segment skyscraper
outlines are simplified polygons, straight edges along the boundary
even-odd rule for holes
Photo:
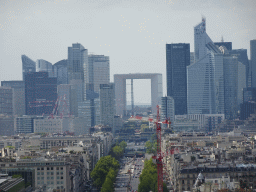
[[[72,44],[72,47],[68,47],[68,80],[69,84],[72,80],[82,80],[83,84],[83,89],[82,94],[83,92],[82,100],[86,100],[86,90],[87,90],[86,86],[87,84],[83,81],[88,82],[89,75],[88,74],[89,70],[88,65],[88,50],[84,48],[81,44],[77,43],[76,44]]]
[[[31,59],[25,55],[23,55],[21,56],[22,62],[22,66],[23,80],[25,80],[25,75],[30,72],[36,72],[36,63]]]
[[[243,89],[246,88],[246,66],[242,63],[238,61],[238,95],[237,93],[238,107],[243,101]]]
[[[228,52],[231,53],[229,54],[236,55],[237,57],[239,62],[240,62],[245,65],[246,69],[246,86],[248,87],[252,85],[250,85],[251,83],[251,68],[249,64],[249,62],[247,54],[247,49],[234,49]]]
[[[100,84],[108,84],[110,81],[110,71],[109,62],[109,58],[108,56],[100,55],[89,55],[89,84],[93,84],[93,89],[90,89],[93,91],[99,94]]]
[[[115,92],[114,83],[109,83],[111,84],[101,84],[100,87],[100,112],[101,124],[110,126],[113,130],[113,124],[115,112]]]
[[[45,60],[41,59],[40,59],[36,61],[36,72],[46,72],[48,73],[48,77],[55,77],[54,74],[52,63],[49,62]]]
[[[219,47],[221,46],[225,46],[229,52],[230,51],[232,50],[232,42],[215,42],[213,43]]]
[[[225,118],[228,119],[232,119],[236,118],[237,113],[238,109],[238,104],[237,100],[238,92],[238,64],[237,57],[232,55],[226,54],[225,54],[223,58],[223,64],[224,70],[223,68],[224,76],[224,104],[224,110]]]
[[[68,84],[68,79],[67,64],[67,60],[65,59],[60,61],[59,61],[53,65],[54,75],[56,78],[57,76],[57,83],[58,85],[63,84]]]
[[[190,44],[183,44],[179,43],[181,44],[166,44],[166,60],[167,82],[167,96],[172,96],[175,102],[175,113],[176,115],[180,115],[187,114],[187,72],[186,67],[191,64],[190,63]]]
[[[25,79],[25,109],[26,115],[34,115],[51,114],[52,111],[54,106],[57,99],[57,79],[48,77],[48,73],[46,72],[33,72],[35,73],[30,73],[26,74]]]
[[[174,102],[175,103],[173,98],[169,96],[165,96],[167,97],[162,97],[161,100],[161,121],[165,121],[167,119],[171,121],[173,123],[175,119],[175,106]],[[163,124],[164,129],[165,128],[167,127],[166,124]]]
[[[188,114],[224,114],[224,90],[223,67],[223,55],[219,49],[215,46],[210,38],[206,32],[206,23],[204,17],[201,23],[194,27],[194,37],[195,63],[191,65],[187,66],[187,104]]]
[[[256,39],[252,40],[250,42],[250,53],[251,69],[252,79],[252,83],[251,87],[256,87]]]
[[[0,114],[4,114],[12,116],[13,114],[13,89],[10,87],[0,87]]]
[[[25,85],[24,81],[2,81],[1,84],[1,86],[5,87],[9,87],[13,88],[13,114],[16,115],[25,115]]]

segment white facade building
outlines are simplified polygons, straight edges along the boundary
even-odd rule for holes
[[[195,55],[195,62],[187,67],[187,102],[188,114],[223,114],[224,110],[224,90],[223,67],[223,55],[219,49],[217,48],[209,37],[206,32],[205,23],[205,19],[203,18],[201,23],[194,27],[194,33]]]
[[[63,119],[57,118],[59,119],[53,118],[55,119],[50,119],[46,118],[44,119],[34,119],[34,133],[63,133],[63,128],[64,124],[63,123]]]

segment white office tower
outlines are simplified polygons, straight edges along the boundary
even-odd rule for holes
[[[36,72],[48,72],[48,76],[51,77],[55,77],[53,68],[52,63],[49,62],[45,60],[41,59],[40,59],[36,61]]]
[[[223,55],[219,49],[217,48],[209,37],[206,32],[205,18],[203,18],[201,23],[194,27],[194,38],[195,62],[187,67],[187,104],[188,114],[224,114],[224,90],[223,67]]]
[[[169,120],[173,123],[174,123],[175,117],[175,110],[174,99],[172,97],[168,96],[164,97],[161,97],[161,114],[160,112],[161,121]],[[162,124],[162,128],[167,128],[167,125],[166,124]]]

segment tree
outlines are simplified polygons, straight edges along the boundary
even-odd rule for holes
[[[127,143],[125,141],[121,141],[123,142],[120,142],[119,146],[120,146],[124,151],[127,146]]]
[[[116,175],[116,171],[114,171],[111,167],[110,169],[102,186],[101,192],[105,192],[114,191],[114,187],[113,185]]]
[[[93,177],[94,183],[97,187],[101,187],[103,184],[110,169],[114,169],[112,170],[117,171],[119,168],[119,163],[116,159],[109,155],[108,156],[102,157],[100,159],[95,166],[95,167],[91,173],[91,175],[92,179]]]
[[[112,154],[111,154],[114,158],[119,159],[123,156],[124,151],[120,146],[116,146],[112,148]]]
[[[156,141],[152,143],[153,142],[147,141],[145,144],[147,154],[148,153],[156,153],[157,146],[157,142]]]

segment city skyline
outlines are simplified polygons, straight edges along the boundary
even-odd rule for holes
[[[197,1],[194,3],[187,1],[183,3],[175,0],[171,1],[126,1],[122,2],[118,1],[105,2],[101,1],[87,2],[76,0],[70,0],[56,1],[50,0],[37,2],[29,0],[25,1],[1,1],[0,22],[0,36],[3,43],[0,47],[2,55],[1,60],[0,81],[7,80],[21,80],[22,76],[21,72],[22,64],[20,57],[24,54],[33,60],[42,59],[54,63],[67,58],[67,47],[76,42],[80,43],[91,53],[109,56],[110,60],[110,79],[113,83],[113,74],[136,73],[150,73],[155,72],[163,74],[163,85],[164,95],[166,95],[166,76],[165,67],[166,63],[165,48],[165,43],[190,43],[192,52],[194,47],[193,29],[200,21],[202,16],[205,16],[207,20],[207,32],[214,42],[220,42],[222,35],[224,38],[224,42],[233,42],[233,49],[247,49],[248,56],[250,59],[250,40],[255,39],[255,26],[253,19],[255,7],[252,1],[234,1],[230,2],[212,1]],[[150,87],[150,81],[144,81],[142,86],[138,83],[134,84],[135,99],[135,103],[139,103],[143,101],[150,103],[150,95],[144,94]]]

